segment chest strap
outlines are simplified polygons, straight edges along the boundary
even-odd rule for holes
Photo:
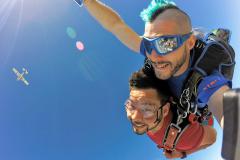
[[[168,151],[174,151],[177,143],[181,135],[184,131],[186,127],[189,123],[188,121],[187,123],[187,119],[186,117],[184,118],[182,114],[178,111],[176,104],[173,103],[171,107],[171,110],[173,114],[171,123],[170,124],[165,132],[163,140],[161,145],[158,145],[159,148],[163,148]]]
[[[167,131],[166,133],[165,131],[165,134],[162,146],[163,148],[169,151],[174,151],[177,143],[177,140],[180,138],[178,138],[180,135],[182,131],[182,129],[177,125],[173,123],[171,123],[168,128]]]

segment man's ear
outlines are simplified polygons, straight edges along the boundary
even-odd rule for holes
[[[162,109],[163,117],[166,117],[168,114],[170,110],[170,103],[168,101],[163,107]]]
[[[187,49],[190,50],[195,46],[196,38],[196,36],[192,34],[187,41]]]

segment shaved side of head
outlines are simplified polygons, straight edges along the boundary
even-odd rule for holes
[[[191,21],[189,16],[184,12],[178,9],[168,9],[166,10],[157,16],[155,20],[151,23],[154,23],[156,21],[170,21],[175,22],[178,27],[178,31],[177,32],[181,33],[185,33],[185,34],[190,32],[192,29]]]

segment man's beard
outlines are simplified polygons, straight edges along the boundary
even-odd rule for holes
[[[136,126],[132,121],[131,119],[131,121],[132,126],[134,133],[135,133],[139,135],[141,135],[145,134],[148,130],[148,125],[144,124],[146,123],[140,123],[143,124],[143,127],[144,125],[145,129],[140,128],[142,129],[138,129],[138,127],[136,127]]]
[[[152,64],[155,75],[158,79],[165,80],[170,78],[173,77],[184,64],[186,62],[187,54],[186,47],[185,47],[183,55],[181,58],[174,67],[174,68],[173,67],[173,64],[172,63],[168,61],[159,63],[160,64],[167,64],[171,67],[170,68],[173,68],[172,70],[171,70],[169,74],[165,75],[167,74],[161,74],[163,73],[156,71],[158,70],[154,68],[157,67],[153,64]]]
[[[147,127],[143,130],[138,130],[138,129],[133,127],[134,134],[135,132],[137,135],[141,135],[145,134],[148,130],[148,127]]]

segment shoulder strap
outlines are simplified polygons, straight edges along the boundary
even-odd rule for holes
[[[188,89],[189,89],[189,98],[191,101],[192,96],[197,97],[197,88],[199,83],[203,78],[204,76],[198,72],[193,70],[194,71],[191,71],[187,80],[188,81],[186,81],[184,86],[185,90]]]
[[[200,40],[200,39],[196,41],[196,44],[194,48],[194,54],[197,56],[194,56],[193,64],[194,64],[193,68],[205,76],[210,74],[215,70],[217,70],[221,72],[226,78],[231,79],[232,79],[234,69],[235,61],[235,53],[232,47],[224,41],[221,39],[215,36],[209,36],[206,41]]]

